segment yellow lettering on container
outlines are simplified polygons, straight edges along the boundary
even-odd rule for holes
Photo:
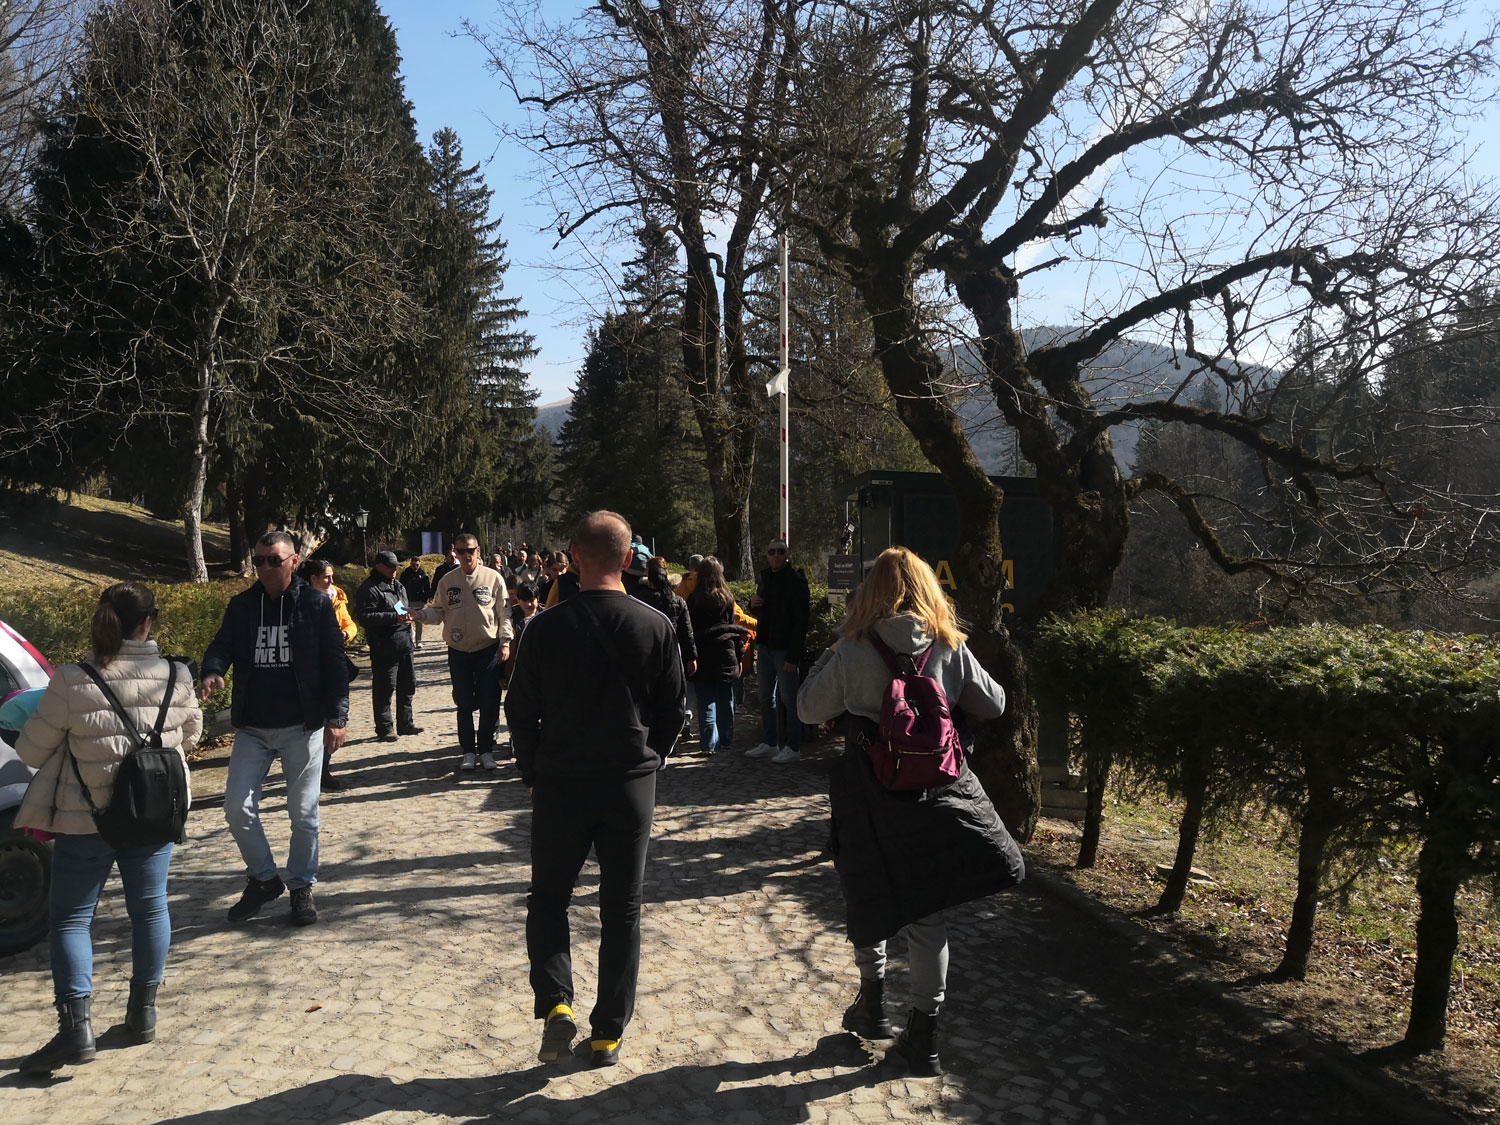
[[[957,583],[947,559],[939,559],[935,568],[936,577],[939,584],[946,586],[955,591],[957,587]]]

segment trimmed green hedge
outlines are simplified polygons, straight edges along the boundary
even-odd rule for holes
[[[1113,766],[1162,783],[1184,799],[1177,857],[1159,906],[1170,911],[1180,906],[1200,829],[1207,819],[1240,817],[1267,807],[1283,809],[1299,827],[1298,889],[1280,975],[1301,978],[1306,969],[1321,882],[1334,856],[1373,856],[1381,845],[1394,840],[1418,845],[1418,961],[1405,1044],[1420,1051],[1441,1047],[1457,929],[1455,901],[1459,886],[1476,877],[1500,878],[1500,646],[1490,639],[1320,626],[1250,631],[1179,626],[1110,612],[1077,616],[1045,625],[1031,658],[1041,698],[1074,715],[1090,789],[1080,867],[1093,863],[1103,813],[1102,793]]]

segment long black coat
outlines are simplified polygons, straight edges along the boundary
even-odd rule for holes
[[[737,677],[749,631],[746,627],[737,624],[734,619],[735,605],[733,601],[721,608],[705,598],[689,599],[687,605],[697,651],[697,671],[689,678],[696,683],[732,683]]]
[[[875,725],[852,715],[845,753],[830,773],[834,862],[844,889],[848,939],[857,947],[867,947],[893,936],[901,927],[943,909],[980,898],[1017,884],[1026,874],[1021,853],[967,763],[960,778],[949,786],[905,793],[888,790],[878,781],[863,742]]]

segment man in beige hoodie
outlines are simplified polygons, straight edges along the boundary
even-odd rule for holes
[[[504,580],[497,571],[481,564],[477,537],[464,532],[455,537],[452,548],[460,565],[443,576],[433,589],[431,604],[411,615],[412,620],[441,624],[457,715],[462,771],[497,769],[494,753],[500,706],[500,668],[508,658],[512,629]],[[480,716],[477,736],[472,713],[477,707]]]

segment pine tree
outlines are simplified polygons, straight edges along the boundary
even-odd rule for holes
[[[448,527],[477,527],[481,518],[507,519],[529,513],[545,502],[551,447],[536,425],[535,395],[525,367],[537,354],[532,336],[519,328],[525,316],[518,297],[504,295],[504,277],[509,267],[499,218],[490,218],[491,190],[484,184],[478,163],[466,166],[458,134],[446,128],[435,133],[429,152],[435,213],[429,237],[430,316],[429,349],[426,358],[428,409],[446,414],[455,424],[421,464],[437,481],[429,518]]]
[[[712,509],[700,435],[682,371],[681,324],[682,302],[673,243],[659,222],[647,221],[636,233],[641,252],[625,266],[622,288],[628,297],[624,311],[606,316],[590,335],[590,349],[575,389],[568,422],[559,436],[560,534],[588,510],[604,506],[618,511],[662,553],[676,560],[713,549]]]
[[[35,181],[37,251],[23,304],[35,312],[16,351],[33,362],[7,378],[43,378],[48,389],[40,408],[8,429],[63,462],[111,468],[180,501],[187,533],[189,574],[205,580],[200,526],[211,480],[222,480],[249,520],[302,516],[331,504],[344,479],[367,480],[406,430],[412,409],[398,393],[401,349],[420,327],[409,278],[411,164],[400,162],[403,116],[410,139],[409,108],[401,98],[394,40],[372,0],[328,0],[306,7],[275,0],[248,7],[233,0],[118,0],[92,16],[72,84],[49,135]]]

